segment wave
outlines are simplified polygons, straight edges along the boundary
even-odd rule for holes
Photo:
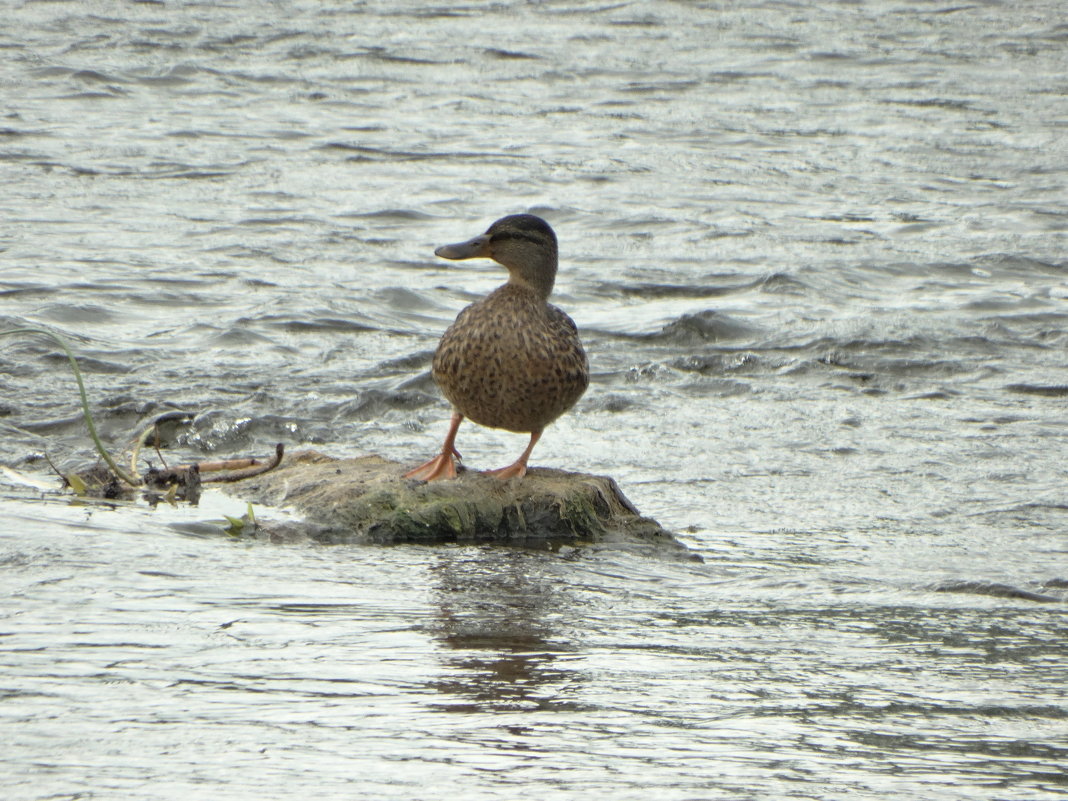
[[[981,595],[1002,598],[1025,600],[1041,603],[1059,603],[1062,599],[1046,594],[1032,591],[1001,583],[969,580],[951,580],[935,584],[929,588],[936,592],[959,593]]]

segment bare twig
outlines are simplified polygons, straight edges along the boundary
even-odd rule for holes
[[[206,483],[211,482],[229,482],[241,480],[268,472],[274,469],[281,463],[284,453],[284,447],[283,443],[277,443],[275,456],[269,462],[260,462],[255,459],[229,460],[224,462],[204,463],[199,464],[200,471],[226,469],[243,464],[247,469],[241,469],[215,476],[202,476],[202,481]],[[225,465],[225,467],[216,467],[216,465]]]
[[[160,442],[159,425],[157,420],[155,427],[155,433],[154,450],[161,463],[166,469],[167,463],[160,449]]]
[[[58,476],[66,482],[69,483],[66,476],[62,473],[52,460],[47,452],[43,452],[43,456],[45,460],[51,468],[56,474]]]
[[[264,464],[264,459],[259,459],[255,457],[248,457],[246,458],[238,458],[214,461],[207,461],[197,463],[201,472],[215,472],[223,470],[237,470]]]
[[[158,415],[147,428],[142,431],[132,442],[132,451],[130,459],[131,471],[136,474],[139,456],[146,439],[150,434],[154,434],[154,449],[165,469],[167,464],[160,451],[160,423],[169,422],[180,420],[187,420],[191,418],[190,412],[179,411],[171,411]]]

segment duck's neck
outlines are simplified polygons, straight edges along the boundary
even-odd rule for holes
[[[549,253],[533,261],[525,261],[521,266],[506,265],[509,271],[509,279],[508,283],[533,292],[542,300],[547,302],[553,289],[557,267],[557,258],[555,253]]]

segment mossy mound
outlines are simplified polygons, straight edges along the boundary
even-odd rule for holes
[[[404,465],[375,456],[339,460],[314,452],[303,452],[286,459],[279,468],[226,487],[226,491],[254,503],[295,509],[306,522],[300,533],[322,543],[490,543],[526,547],[549,547],[603,543],[696,559],[679,541],[653,520],[641,516],[611,478],[535,467],[521,480],[504,481],[472,471],[463,471],[456,480],[427,483],[403,478]]]

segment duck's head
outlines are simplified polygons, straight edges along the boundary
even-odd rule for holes
[[[556,236],[550,226],[541,218],[526,213],[502,218],[493,223],[485,233],[465,242],[445,245],[436,249],[435,254],[440,257],[455,260],[475,258],[490,258],[507,268],[509,272],[509,282],[530,288],[547,300],[552,290],[558,265],[558,253]]]

